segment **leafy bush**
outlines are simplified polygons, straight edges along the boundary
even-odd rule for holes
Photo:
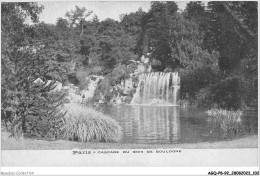
[[[121,81],[122,80],[126,78],[128,76],[127,69],[126,65],[119,64],[118,66],[114,68],[111,74],[111,81],[112,85],[120,83]]]
[[[74,72],[70,73],[69,73],[67,77],[68,77],[69,82],[77,86],[78,84],[79,86],[80,82],[77,77],[77,74]]]
[[[238,109],[241,107],[241,99],[242,94],[241,89],[240,82],[239,78],[235,77],[231,77],[220,81],[217,83],[209,86],[199,91],[196,96],[196,104],[201,107],[206,108],[217,108]]]
[[[108,103],[111,100],[112,96],[113,96],[111,91],[110,91],[112,88],[110,81],[111,78],[109,77],[105,77],[105,78],[99,81],[98,84],[98,85],[94,93],[94,95],[92,99],[92,102],[95,102],[100,100],[104,100],[105,99]]]
[[[189,96],[189,98],[195,98],[197,92],[202,89],[219,81],[219,76],[218,69],[212,64],[214,66],[210,67],[205,65],[203,65],[197,68],[193,68],[193,66],[188,67],[184,69],[180,69],[179,71],[181,84],[181,97],[183,98],[187,98],[186,95],[187,93]],[[201,62],[203,63],[205,62],[206,63],[207,60],[205,59],[206,61],[202,60]],[[201,65],[198,63],[194,65]]]
[[[92,73],[90,74],[97,75],[102,75],[103,73],[102,72],[104,68],[101,66],[93,66],[90,71]]]
[[[120,140],[121,134],[121,128],[117,122],[115,120],[108,116],[92,108],[88,107],[84,107],[77,104],[68,104],[65,108],[67,111],[66,118],[66,122],[63,128],[63,138],[67,140],[77,141],[84,142],[117,142]]]
[[[89,71],[84,70],[80,70],[76,73],[77,75],[76,76],[79,81],[79,85],[78,85],[80,90],[82,90],[88,87],[88,85],[90,81],[88,78],[89,74],[90,74]]]
[[[196,94],[196,105],[202,108],[217,108],[219,107],[217,103],[214,100],[214,94],[213,94],[210,86],[207,87],[202,89]]]
[[[241,119],[242,115],[242,111],[241,110],[233,111],[229,111],[221,109],[209,109],[211,110],[207,110],[206,113],[209,117],[209,120],[213,122],[215,124],[217,124],[217,129],[219,129],[223,130],[225,136],[231,133],[237,133],[241,130],[242,124],[241,125],[242,120]]]

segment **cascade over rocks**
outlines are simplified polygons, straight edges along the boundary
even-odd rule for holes
[[[135,68],[132,73],[130,73],[128,78],[121,80],[121,82],[111,87],[109,91],[112,96],[109,102],[107,102],[106,97],[101,91],[99,94],[99,98],[97,102],[93,103],[97,105],[105,103],[112,104],[120,104],[124,103],[139,104],[168,104],[177,105],[178,98],[178,94],[180,87],[180,80],[179,76],[177,72],[169,72],[170,70],[165,70],[165,72],[151,72],[151,64],[148,59],[143,56],[140,61],[130,60],[128,67],[133,67]],[[69,84],[65,86],[58,82],[55,83],[56,88],[52,90],[53,92],[58,91],[62,91],[66,94],[65,98],[65,102],[76,103],[85,103],[90,101],[94,97],[95,91],[98,86],[99,82],[105,77],[94,75],[90,75],[86,78],[89,82],[87,87],[81,90],[81,89],[73,84]],[[43,80],[37,79],[34,83],[43,83]]]
[[[140,74],[145,73],[151,72],[152,67],[151,66],[149,62],[150,60],[144,56],[142,56],[141,59],[141,61],[131,60],[130,59],[128,67],[134,65],[136,69],[131,73],[129,78],[122,80],[121,83],[114,86],[112,91],[115,92],[113,97],[110,101],[110,103],[115,104],[130,103],[134,93],[137,87],[138,87],[139,77]]]
[[[165,104],[178,105],[178,97],[180,86],[180,78],[177,72],[167,72],[169,73],[161,72],[154,72],[150,73],[146,73],[140,74],[138,87],[134,96],[131,102],[131,104]]]

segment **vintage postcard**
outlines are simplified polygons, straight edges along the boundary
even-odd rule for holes
[[[258,1],[53,1],[15,2],[2,0],[1,5],[1,175],[24,175],[59,174],[63,175],[92,174],[142,174],[167,174],[178,175],[182,174],[225,175],[259,175],[258,124]],[[151,167],[166,167],[164,170]],[[139,167],[139,171],[130,167]],[[122,167],[115,170],[111,167]]]

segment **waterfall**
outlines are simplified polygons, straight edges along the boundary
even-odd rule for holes
[[[151,73],[144,73],[139,75],[139,83],[135,94],[131,102],[131,104],[164,104],[177,105],[179,89],[180,89],[180,78],[177,72],[153,72]]]

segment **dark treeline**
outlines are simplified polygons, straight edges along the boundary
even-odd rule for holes
[[[144,12],[141,8],[135,12],[120,15],[120,21],[109,19],[101,21],[86,8],[77,7],[66,13],[64,18],[58,18],[56,24],[47,24],[38,20],[38,16],[44,7],[40,7],[37,3],[12,3],[2,2],[1,41],[2,58],[1,63],[2,72],[1,87],[2,94],[1,101],[2,117],[18,119],[13,125],[24,124],[29,113],[40,116],[35,111],[41,112],[42,116],[46,117],[48,113],[52,113],[52,117],[59,120],[61,116],[57,111],[44,111],[48,102],[56,104],[62,95],[55,95],[56,100],[48,98],[47,93],[51,86],[37,85],[37,87],[33,83],[36,79],[60,81],[64,85],[71,83],[83,88],[87,83],[85,78],[89,75],[101,75],[105,77],[98,89],[108,98],[112,98],[109,92],[111,87],[128,77],[135,68],[128,65],[130,60],[139,61],[142,55],[149,57],[152,71],[178,71],[181,76],[181,98],[197,105],[208,108],[217,107],[232,109],[240,109],[248,107],[257,107],[257,45],[258,5],[256,1],[249,1],[217,2],[211,1],[207,4],[197,1],[188,3],[186,9],[180,13],[176,2],[152,2],[149,12]],[[26,24],[29,19],[32,24]],[[57,105],[51,105],[54,109]],[[31,107],[37,107],[33,111]]]

